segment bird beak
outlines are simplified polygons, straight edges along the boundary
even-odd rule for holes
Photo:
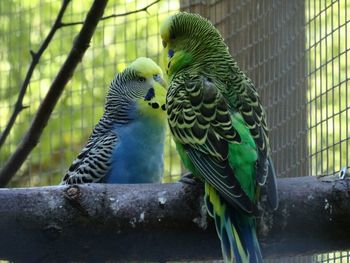
[[[152,78],[154,78],[154,80],[164,87],[166,90],[167,88],[167,84],[165,80],[159,75],[156,75]]]

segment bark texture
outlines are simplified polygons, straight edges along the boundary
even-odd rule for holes
[[[179,183],[167,184],[119,185],[96,184],[65,186],[58,186],[35,188],[0,189],[0,258],[18,262],[78,262],[153,261],[221,259],[221,252],[212,220],[207,217],[202,198],[202,185],[186,185]],[[265,257],[276,257],[316,253],[350,248],[350,197],[349,179],[339,180],[335,177],[319,179],[314,177],[278,179],[280,202],[279,208],[276,212],[265,211],[258,220],[260,242]]]

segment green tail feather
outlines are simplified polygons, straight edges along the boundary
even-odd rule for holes
[[[254,218],[243,215],[238,212],[233,210],[219,195],[215,189],[207,183],[205,185],[205,202],[209,215],[214,218],[217,233],[220,239],[223,257],[225,262],[249,263],[252,262],[261,263],[263,262],[258,241],[256,235]]]

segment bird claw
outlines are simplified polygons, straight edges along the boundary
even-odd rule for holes
[[[188,172],[181,176],[181,177],[179,181],[179,182],[190,185],[196,185],[198,183],[198,179],[190,172]]]

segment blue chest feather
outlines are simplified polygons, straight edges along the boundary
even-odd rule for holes
[[[165,125],[150,118],[144,117],[125,125],[115,125],[114,130],[118,136],[119,140],[112,154],[111,168],[107,174],[105,182],[108,183],[155,183],[160,182],[163,174],[163,157],[164,151]]]

